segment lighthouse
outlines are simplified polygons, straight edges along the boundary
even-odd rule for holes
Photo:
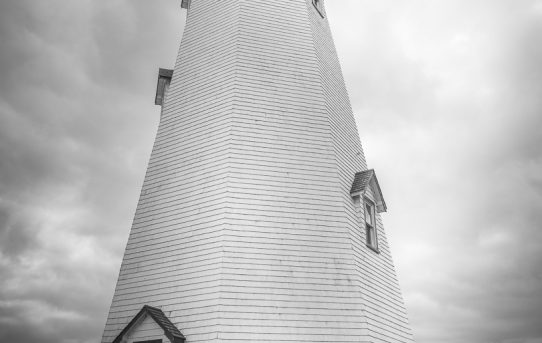
[[[182,0],[182,6],[187,12],[187,20],[174,69],[159,69],[155,103],[161,107],[161,118],[119,274],[101,343],[233,342],[334,342],[409,343],[413,340],[381,217],[388,210],[377,174],[366,162],[329,26],[323,0]]]

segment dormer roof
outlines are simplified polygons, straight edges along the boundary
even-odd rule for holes
[[[115,339],[112,343],[118,343],[122,342],[123,338],[129,331],[140,323],[144,320],[146,316],[150,316],[164,331],[164,335],[169,339],[171,343],[185,343],[185,337],[181,332],[167,317],[160,309],[146,305],[134,316],[134,317]]]
[[[360,172],[356,173],[350,192],[351,196],[359,196],[363,195],[368,187],[370,187],[375,197],[377,212],[381,213],[387,211],[387,207],[380,187],[374,169],[370,169]]]

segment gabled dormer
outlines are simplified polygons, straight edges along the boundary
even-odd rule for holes
[[[145,305],[125,327],[112,343],[185,343],[185,337],[181,332],[167,317],[160,309],[146,305]]]
[[[159,68],[157,83],[155,99],[155,104],[158,105],[163,106],[166,95],[170,85],[173,73],[173,70],[167,69]]]
[[[388,211],[387,210],[386,204],[374,170],[368,170],[356,173],[350,192],[352,197],[359,196],[363,197],[368,187],[370,187],[375,198],[377,212],[379,213]]]

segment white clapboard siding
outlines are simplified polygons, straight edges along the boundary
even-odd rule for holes
[[[355,258],[358,284],[362,289],[362,296],[364,300],[364,316],[367,320],[369,341],[374,341],[374,336],[381,340],[381,335],[387,335],[386,342],[413,342],[399,288],[381,220],[378,214],[377,223],[380,255],[365,247],[365,233],[359,201],[352,201],[349,192],[355,173],[367,169],[367,166],[357,131],[347,92],[327,20],[321,18],[320,14],[313,10],[310,16],[315,44],[325,93],[335,153],[348,225]],[[370,190],[368,196],[372,198]]]
[[[164,101],[161,120],[126,249],[102,341],[110,343],[144,305],[159,307],[187,338],[187,343],[200,342],[358,342],[411,343],[412,337],[380,215],[377,224],[380,255],[366,247],[360,198],[353,199],[349,193],[355,174],[367,167],[327,20],[314,7],[311,0],[192,0],[170,87]],[[151,323],[143,324],[138,335],[149,340],[155,333]]]
[[[240,38],[238,52],[242,63],[237,71],[239,86],[232,126],[232,155],[235,160],[230,178],[230,199],[224,240],[225,252],[223,265],[222,314],[220,340],[224,342],[312,342],[316,341],[359,342],[364,335],[360,290],[353,282],[354,267],[349,238],[344,228],[344,214],[337,177],[337,171],[322,85],[308,20],[308,8],[305,1],[239,1],[241,14],[239,21]],[[254,314],[267,314],[261,319]]]
[[[219,310],[223,229],[227,202],[228,144],[234,93],[236,32],[235,22],[239,16],[237,7],[225,2],[193,1],[179,52],[172,81],[164,104],[161,120],[121,269],[109,316],[103,336],[103,342],[111,342],[144,304],[159,306],[192,342],[210,342],[216,338]]]
[[[141,341],[162,339],[162,342],[168,342],[169,340],[164,334],[164,330],[148,315],[144,320],[132,329],[127,335],[126,339],[126,343],[132,343]]]

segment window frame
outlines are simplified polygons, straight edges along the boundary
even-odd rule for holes
[[[314,7],[320,15],[323,19],[324,17],[323,4],[323,0],[312,0],[312,3]]]
[[[365,232],[365,243],[367,247],[368,247],[377,253],[380,253],[379,249],[378,238],[377,222],[376,217],[376,207],[374,202],[366,197],[362,198],[363,213],[364,215],[363,220]],[[367,213],[368,209],[367,206],[370,206],[371,213]],[[369,223],[368,218],[371,218],[370,222]]]

